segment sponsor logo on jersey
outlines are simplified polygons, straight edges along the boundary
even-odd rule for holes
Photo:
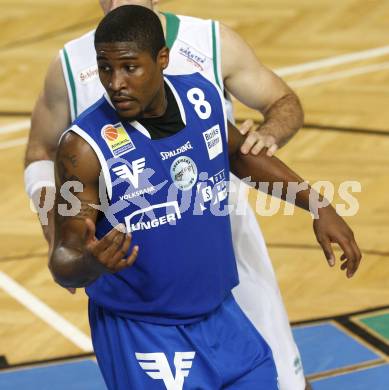
[[[191,189],[195,184],[197,180],[198,174],[197,167],[193,160],[186,156],[180,156],[175,159],[172,164],[170,170],[171,177],[176,187],[183,191]]]
[[[160,153],[162,160],[165,160],[176,156],[185,152],[189,150],[193,150],[193,148],[190,142],[190,140],[183,145],[172,151],[162,152],[160,152]]]
[[[185,45],[186,46],[181,46],[179,49],[179,54],[183,56],[187,59],[187,61],[194,65],[197,68],[202,71],[204,70],[204,64],[206,63],[207,57],[192,47]]]
[[[156,188],[154,186],[151,186],[144,188],[136,191],[119,196],[120,200],[130,200],[146,194],[151,194],[155,192],[156,192]]]
[[[141,367],[149,377],[155,380],[162,380],[167,390],[182,390],[183,388],[185,378],[189,375],[195,356],[194,350],[189,352],[175,352],[174,358],[175,376],[173,374],[166,356],[165,354],[160,352],[156,353],[135,353],[136,358]]]
[[[83,70],[78,73],[78,79],[81,84],[86,84],[92,81],[97,78],[98,78],[98,69],[97,65],[93,65],[93,66],[87,68]]]
[[[130,169],[128,165],[123,164],[119,166],[112,168],[113,172],[119,177],[126,180],[129,180],[135,188],[139,188],[139,178],[140,174],[144,171],[145,165],[145,157],[135,160],[131,163],[132,171]]]
[[[114,157],[118,157],[135,149],[135,146],[131,138],[126,131],[123,125],[120,122],[114,125],[109,124],[105,126],[101,129],[101,135],[107,144],[112,153]]]
[[[140,209],[134,212],[125,218],[125,222],[126,226],[128,232],[150,230],[166,224],[171,224],[175,225],[177,221],[181,219],[181,213],[177,201],[171,201],[173,202],[168,202],[151,206],[146,208]]]
[[[202,133],[205,141],[209,156],[210,161],[211,160],[213,159],[223,152],[222,140],[220,127],[219,125],[215,125],[210,129]]]
[[[206,209],[205,204],[212,201],[212,204],[215,205],[225,200],[228,196],[227,186],[225,178],[225,170],[223,169],[212,176],[208,178],[206,182],[198,183],[197,186],[197,192],[201,192],[201,196],[202,200],[201,209],[204,210]]]

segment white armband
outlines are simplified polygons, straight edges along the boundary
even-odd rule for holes
[[[30,199],[33,199],[37,191],[41,191],[42,187],[46,187],[55,188],[54,162],[50,160],[42,160],[33,162],[28,165],[24,172],[24,176],[25,190],[28,195]]]

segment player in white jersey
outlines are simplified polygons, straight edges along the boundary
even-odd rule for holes
[[[264,145],[272,153],[286,142],[302,124],[302,112],[297,97],[277,76],[260,64],[246,44],[231,30],[215,21],[168,14],[159,14],[164,27],[167,43],[171,51],[171,61],[166,73],[173,74],[200,72],[221,87],[229,91],[245,104],[264,113],[265,121],[258,131],[250,131],[243,148],[246,153],[250,150],[256,155]],[[240,284],[233,292],[239,304],[272,348],[279,375],[281,390],[302,390],[306,386],[299,354],[292,336],[287,316],[266,247],[255,217],[245,198],[241,197],[239,201],[239,210],[247,210],[245,215],[232,215],[231,220],[240,280]],[[51,165],[59,137],[73,119],[99,98],[103,92],[97,73],[92,31],[66,45],[49,69],[44,90],[34,109],[29,143],[26,156],[26,187],[31,196],[44,186],[50,187],[51,178],[41,174]],[[126,3],[136,3],[152,8],[156,1],[112,1],[100,0],[104,12]],[[230,202],[234,204],[238,202],[237,193],[231,193]],[[248,131],[250,125],[247,121],[241,129],[242,133]],[[45,228],[48,240],[51,229]],[[35,173],[39,169],[40,177]]]

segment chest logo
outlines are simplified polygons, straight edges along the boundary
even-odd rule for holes
[[[183,191],[191,189],[195,184],[197,180],[198,175],[197,166],[191,158],[184,156],[180,156],[175,159],[172,164],[170,170],[170,174],[174,184],[178,188]]]
[[[158,204],[137,210],[128,216],[125,217],[125,223],[128,232],[143,231],[151,230],[159,227],[163,225],[176,225],[181,218],[181,214],[177,200],[169,202]]]
[[[145,158],[139,158],[141,159],[134,160],[132,163],[132,173],[128,166],[123,164],[112,169],[115,174],[119,177],[126,180],[129,180],[135,188],[139,188],[139,175],[144,171],[145,165]]]
[[[135,149],[135,146],[131,138],[124,128],[124,126],[120,122],[112,126],[111,124],[104,126],[101,130],[101,135],[114,157],[118,157]]]
[[[193,148],[190,142],[190,140],[183,145],[172,151],[160,152],[160,157],[161,155],[162,160],[165,160],[176,156],[180,154],[184,153],[189,150],[193,150]]]

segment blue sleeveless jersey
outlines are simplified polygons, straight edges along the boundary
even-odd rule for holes
[[[152,140],[147,130],[137,121],[130,122],[120,119],[108,98],[104,97],[79,117],[70,129],[85,139],[95,151],[102,167],[103,189],[100,193],[103,216],[97,223],[96,235],[99,239],[120,222],[132,233],[132,246],[139,245],[139,255],[133,266],[114,274],[104,274],[86,288],[87,295],[97,304],[119,315],[138,320],[161,324],[184,324],[200,320],[219,306],[238,282],[228,211],[227,195],[229,175],[226,118],[221,92],[199,73],[181,76],[168,76],[164,79],[171,89],[178,104],[185,127],[176,134],[162,139]]]

